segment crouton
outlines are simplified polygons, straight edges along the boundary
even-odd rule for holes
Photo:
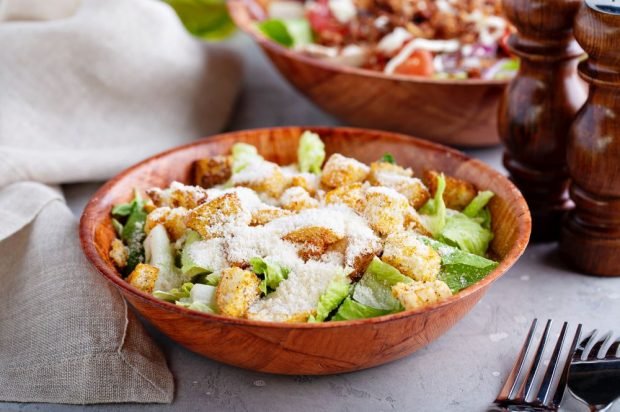
[[[192,167],[193,181],[195,185],[205,188],[210,188],[217,185],[225,183],[232,175],[232,156],[216,156],[198,160],[194,162]]]
[[[406,310],[414,310],[443,300],[451,296],[452,292],[445,282],[438,280],[426,282],[415,281],[411,283],[398,283],[392,287],[392,293],[395,298],[399,300]]]
[[[300,258],[304,260],[317,259],[326,251],[329,245],[334,243],[344,238],[328,228],[317,226],[307,226],[293,231],[287,234],[282,239],[296,244]]]
[[[165,189],[153,188],[145,191],[156,207],[171,207],[169,208],[183,207],[187,209],[192,209],[205,202],[208,197],[206,190],[200,187],[187,185],[177,182],[172,182],[169,188]]]
[[[290,211],[276,207],[266,207],[253,211],[250,224],[252,226],[258,226],[267,224],[273,220],[281,217],[290,215],[292,213]]]
[[[433,248],[425,244],[415,233],[403,231],[391,234],[387,237],[384,244],[383,253],[381,260],[395,267],[403,274],[415,280],[422,281],[432,281],[436,279],[441,267],[441,257]]]
[[[278,165],[271,162],[264,161],[250,164],[241,171],[232,175],[231,182],[236,186],[240,186],[247,187],[259,193],[265,194],[275,199],[279,198],[282,193],[288,185],[289,181],[283,173]]]
[[[298,186],[294,186],[286,189],[280,198],[280,204],[282,208],[293,211],[298,211],[311,208],[315,208],[319,207],[319,202],[315,199],[303,188]]]
[[[362,182],[367,176],[370,170],[368,166],[352,158],[345,157],[340,154],[332,154],[324,166],[321,181],[321,183],[329,187],[337,187],[357,182]]]
[[[362,213],[364,209],[366,201],[364,187],[361,183],[358,182],[338,187],[326,193],[325,198],[325,204],[344,204],[359,213]]]
[[[477,194],[477,189],[472,183],[450,176],[445,176],[446,187],[443,196],[444,201],[447,207],[453,209],[461,211],[474,199]],[[424,179],[430,191],[431,196],[435,195],[437,188],[439,173],[435,171],[427,171],[424,175]]]
[[[402,231],[410,208],[409,201],[402,195],[393,189],[384,187],[371,187],[366,192],[366,203],[363,214],[371,227],[382,236],[386,236],[390,233]]]
[[[126,267],[129,254],[129,250],[123,243],[120,239],[114,239],[111,244],[111,249],[110,247],[109,255],[112,260],[118,269],[122,269]]]
[[[222,275],[216,291],[216,300],[218,309],[221,314],[236,317],[245,317],[249,307],[260,297],[260,290],[259,288],[260,280],[255,273],[235,267],[222,270]]]
[[[188,228],[195,230],[205,239],[209,239],[215,237],[223,237],[226,226],[232,224],[239,224],[248,225],[251,221],[252,217],[250,212],[243,208],[239,197],[235,192],[227,193],[197,207],[189,212],[186,223]]]
[[[292,176],[290,182],[290,187],[300,187],[304,189],[312,195],[316,193],[318,186],[318,176],[314,174],[310,173],[300,173]]]
[[[163,224],[170,238],[175,241],[181,238],[185,233],[187,228],[185,223],[188,213],[187,209],[180,207],[172,209],[169,207],[161,207],[153,210],[147,216],[145,224],[145,233],[149,234],[152,229],[159,224]]]
[[[373,186],[383,186],[392,188],[406,197],[414,208],[417,209],[424,205],[430,197],[429,191],[421,180],[413,177],[411,169],[405,169],[399,166],[384,162],[376,162],[371,164],[371,169],[368,180]]]
[[[422,235],[432,237],[432,233],[427,229],[422,218],[414,208],[410,207],[407,212],[405,216],[405,221],[404,225],[406,230],[413,231]]]
[[[148,293],[152,293],[159,275],[159,270],[157,267],[147,264],[139,263],[130,274],[127,278],[127,282],[140,290]]]

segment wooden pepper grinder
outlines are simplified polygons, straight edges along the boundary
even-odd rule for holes
[[[540,241],[558,240],[562,217],[572,205],[568,196],[568,172],[566,166],[566,144],[569,126],[575,114],[585,101],[586,91],[577,74],[577,62],[583,52],[572,35],[573,20],[582,0],[503,0],[504,13],[519,32],[508,39],[508,46],[521,60],[519,71],[506,90],[500,103],[498,118],[499,134],[505,146],[504,164],[510,173],[512,179],[522,192],[531,210],[533,222],[532,239]]]
[[[587,0],[576,16],[574,29],[576,39],[590,57],[579,65],[579,73],[590,86],[588,100],[576,116],[570,130],[567,160],[571,179],[570,195],[575,204],[575,209],[566,218],[562,233],[561,248],[567,259],[582,271],[597,275],[620,276],[620,44],[620,1],[608,0]]]

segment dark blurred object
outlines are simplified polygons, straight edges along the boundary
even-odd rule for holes
[[[620,49],[617,44],[620,37],[620,7],[613,8],[609,0],[588,0],[582,6],[575,20],[574,30],[576,39],[590,57],[579,65],[579,73],[590,86],[589,98],[577,115],[570,130],[567,158],[569,171],[572,179],[570,195],[576,206],[565,222],[561,244],[564,254],[579,270],[596,275],[620,276],[620,122],[618,118],[620,114]]]
[[[575,114],[585,100],[586,92],[576,73],[577,61],[583,53],[572,34],[573,19],[582,0],[504,0],[503,5],[506,16],[519,32],[509,37],[508,46],[521,60],[520,70],[505,92],[500,104],[498,123],[500,137],[505,145],[504,164],[509,171],[512,179],[522,192],[530,207],[533,219],[532,239],[540,241],[555,240],[559,235],[562,215],[571,205],[567,192],[568,176],[566,165],[566,144],[569,128]]]

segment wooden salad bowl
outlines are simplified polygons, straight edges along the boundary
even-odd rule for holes
[[[238,27],[248,34],[256,41],[283,76],[294,86],[323,110],[354,126],[374,128],[408,134],[449,145],[468,147],[477,147],[498,144],[497,117],[499,100],[507,84],[508,80],[442,80],[416,76],[388,75],[380,72],[333,64],[292,51],[265,37],[255,26],[257,14],[265,13],[257,0],[228,0],[228,7],[232,18]]]
[[[382,364],[408,355],[437,338],[464,316],[486,292],[489,286],[509,269],[523,252],[528,242],[531,226],[529,210],[519,191],[502,175],[480,161],[469,158],[460,152],[419,139],[393,133],[351,128],[285,127],[234,132],[215,136],[167,151],[143,161],[121,173],[105,184],[88,203],[80,221],[80,239],[85,254],[105,279],[115,286],[141,315],[173,340],[193,351],[225,363],[257,371],[284,374],[329,374],[358,370]],[[319,134],[325,143],[328,155],[337,152],[370,163],[385,153],[392,153],[399,164],[412,168],[417,176],[427,169],[435,169],[472,182],[480,188],[492,190],[496,195],[490,203],[495,237],[491,245],[491,252],[500,262],[499,266],[484,279],[444,301],[420,310],[402,312],[375,318],[348,321],[304,324],[260,322],[192,311],[158,299],[135,288],[123,280],[108,256],[110,245],[115,236],[110,217],[112,205],[130,200],[134,188],[167,187],[172,181],[189,182],[191,165],[194,160],[227,153],[235,142],[245,142],[255,145],[264,157],[281,165],[296,162],[298,139],[303,130],[311,130]]]

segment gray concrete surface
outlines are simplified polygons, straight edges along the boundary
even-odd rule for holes
[[[504,277],[494,284],[479,304],[456,326],[429,346],[404,359],[365,371],[325,377],[279,376],[250,372],[218,363],[187,351],[156,331],[148,328],[164,350],[176,380],[175,401],[170,405],[97,405],[88,407],[40,404],[0,404],[0,410],[21,411],[168,411],[374,411],[483,411],[495,397],[508,373],[532,319],[555,319],[554,336],[558,333],[562,321],[569,321],[573,325],[581,322],[587,330],[594,328],[620,330],[620,280],[588,277],[568,270],[557,253],[555,244],[531,245],[523,257]],[[256,47],[244,37],[239,36],[226,46],[236,48],[243,54],[246,72],[243,91],[229,128],[235,129],[294,124],[338,124],[335,120],[311,105],[281,79]],[[98,184],[65,185],[65,195],[77,216]],[[500,148],[470,151],[469,154],[500,168]],[[567,395],[564,410],[586,410]]]

